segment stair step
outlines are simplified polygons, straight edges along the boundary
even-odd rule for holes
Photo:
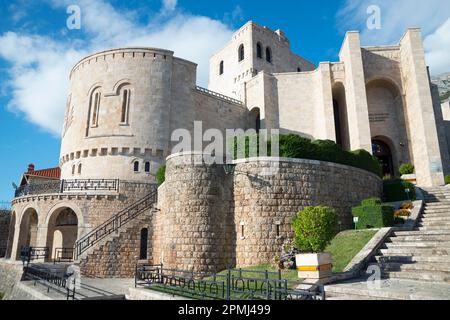
[[[421,216],[424,217],[449,217],[450,215],[450,209],[449,211],[443,212],[426,212]]]
[[[415,248],[434,249],[441,249],[450,251],[450,242],[428,241],[423,242],[415,241],[406,241],[402,242],[389,242],[384,244],[388,248]]]
[[[380,249],[381,254],[384,255],[408,255],[431,256],[446,256],[450,261],[450,249],[438,249],[420,248],[416,248],[412,247],[408,248],[402,247],[404,248],[398,248]]]
[[[408,263],[392,262],[387,262],[382,265],[382,270],[389,272],[411,271],[438,272],[442,272],[446,273],[450,276],[450,262],[431,263],[429,262]]]
[[[395,231],[393,234],[396,236],[414,236],[433,235],[450,235],[450,230],[418,230],[414,231]]]
[[[404,279],[415,280],[435,282],[441,282],[450,284],[450,274],[447,272],[429,271],[431,272],[419,271],[402,271],[400,272],[382,272],[383,276],[387,277],[391,279]]]
[[[412,242],[410,241],[426,242],[430,241],[431,242],[437,241],[438,242],[449,242],[450,244],[450,234],[446,235],[403,235],[392,237],[391,236],[390,241],[394,243],[401,242]]]
[[[440,222],[445,222],[449,223],[450,221],[450,215],[444,216],[431,216],[425,215],[420,218],[420,220],[423,222],[431,222],[435,221]]]
[[[450,256],[435,256],[405,255],[387,254],[380,256],[376,256],[375,259],[378,263],[387,263],[391,262],[406,263],[449,263],[450,259]]]
[[[445,232],[448,230],[450,230],[450,228],[449,226],[435,225],[423,225],[419,224],[418,227],[418,231],[432,231]]]

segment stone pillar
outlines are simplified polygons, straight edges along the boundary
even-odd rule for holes
[[[431,94],[430,85],[425,59],[420,29],[414,28],[407,31],[400,43],[402,77],[406,91],[405,97],[412,152],[416,171],[417,182],[421,186],[427,187],[443,185],[443,169],[439,145],[435,114],[433,108],[433,103]]]
[[[316,139],[331,140],[336,141],[336,136],[334,118],[331,73],[331,66],[329,62],[321,62],[317,71],[317,80],[316,84],[320,90],[318,90],[318,107],[315,119],[315,131],[314,135]]]
[[[360,37],[358,32],[348,32],[346,36],[340,52],[340,60],[345,64],[345,85],[348,119],[350,143],[350,150],[365,149],[372,154],[371,138],[366,91],[365,80],[360,43]]]
[[[20,248],[18,248],[19,239],[20,233],[20,219],[16,219],[15,230],[14,234],[12,247],[11,252],[11,260],[16,260],[20,259]]]

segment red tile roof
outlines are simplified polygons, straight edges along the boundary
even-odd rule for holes
[[[25,174],[31,176],[36,176],[49,178],[54,179],[59,179],[61,175],[61,171],[59,167],[55,167],[57,168],[51,168],[39,170],[31,171],[26,172]]]

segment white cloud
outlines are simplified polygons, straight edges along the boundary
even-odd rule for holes
[[[177,5],[177,0],[163,0],[163,10],[166,11],[171,11],[175,10],[175,9]]]
[[[446,62],[443,56],[446,52],[450,52],[450,36],[448,19],[450,10],[450,1],[434,0],[394,0],[348,0],[337,14],[337,18],[338,26],[342,32],[349,30],[361,30],[361,40],[363,45],[374,45],[393,44],[398,43],[401,37],[408,27],[421,27],[424,38],[424,44],[427,62],[430,66],[430,70],[434,74],[450,71],[450,63],[448,57]],[[381,10],[381,29],[377,30],[369,30],[366,26],[366,22],[368,18],[367,8],[372,5],[378,5]]]
[[[33,35],[11,32],[0,34],[0,59],[6,60],[11,66],[9,74],[10,78],[7,84],[11,97],[8,107],[10,111],[23,113],[28,120],[54,135],[59,135],[62,127],[68,91],[68,74],[73,65],[82,57],[93,52],[116,47],[133,46],[158,47],[173,50],[176,56],[198,63],[198,83],[203,86],[207,85],[210,56],[223,46],[231,37],[233,31],[222,22],[202,16],[192,15],[176,10],[177,0],[165,0],[160,14],[155,15],[147,24],[139,23],[137,13],[132,11],[117,10],[105,0],[81,0],[77,2],[81,9],[81,31],[84,35],[84,39],[57,40],[41,35]],[[59,9],[61,14],[65,14],[65,8],[73,2],[72,0],[48,0],[54,9]],[[64,29],[65,34],[70,37],[72,33]]]

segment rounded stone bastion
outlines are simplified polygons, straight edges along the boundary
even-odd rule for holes
[[[293,217],[305,207],[322,205],[334,208],[339,216],[341,230],[351,228],[352,224],[351,208],[366,198],[375,196],[380,197],[382,193],[382,179],[370,172],[349,166],[320,161],[282,158],[258,158],[235,161],[235,168],[232,173],[226,174],[223,165],[201,163],[202,154],[180,153],[167,158],[166,180],[160,189],[161,227],[161,260],[166,266],[199,271],[217,271],[230,266],[237,266],[241,267],[273,262],[275,256],[280,255],[282,246],[285,240],[294,238],[291,226]]]
[[[196,64],[173,56],[173,51],[151,48],[122,48],[97,53],[83,59],[75,65],[70,74],[70,85],[61,144],[60,166],[62,179],[116,179],[136,181],[154,180],[154,174],[170,152],[169,148],[171,107],[176,99],[180,100],[181,93],[190,92],[195,88]],[[182,83],[176,79],[183,79]]]

